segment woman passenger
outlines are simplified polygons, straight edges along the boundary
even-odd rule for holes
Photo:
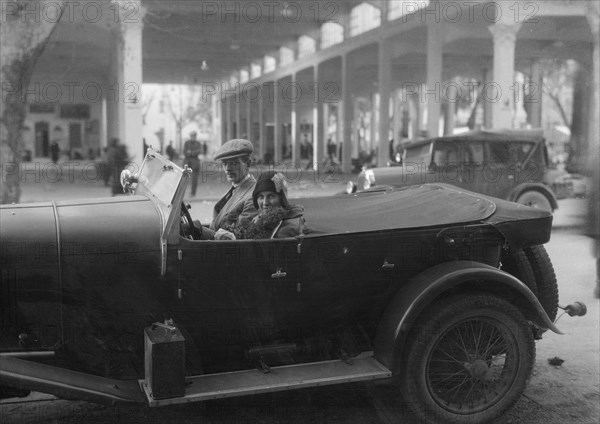
[[[293,237],[306,233],[305,222],[303,216],[303,207],[298,205],[290,205],[287,199],[287,185],[284,175],[270,170],[260,175],[252,194],[252,201],[258,213],[253,219],[229,229],[234,235],[236,239],[260,239]]]

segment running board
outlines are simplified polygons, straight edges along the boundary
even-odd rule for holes
[[[143,380],[139,380],[140,385],[144,391],[151,407],[170,405],[270,392],[352,382],[388,378],[393,374],[373,357],[366,357],[345,362],[337,360],[302,364],[269,368],[269,372],[262,372],[258,370],[250,370],[194,376],[186,378],[186,391],[183,397],[155,400]]]
[[[112,405],[116,403],[145,402],[144,395],[140,392],[137,380],[116,380],[79,372],[9,356],[1,356],[0,361],[0,384],[20,389],[37,391],[52,394],[65,399],[83,400]]]

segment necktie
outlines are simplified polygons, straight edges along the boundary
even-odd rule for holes
[[[219,200],[215,206],[215,212],[218,213],[222,210],[225,205],[230,199],[232,196],[236,186],[232,186],[226,194]]]
[[[226,193],[225,198],[225,202],[229,201],[232,196],[234,191],[236,187],[232,185],[232,186],[228,192]]]

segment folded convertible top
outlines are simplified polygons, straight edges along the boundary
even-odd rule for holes
[[[426,184],[407,187],[320,198],[295,199],[290,202],[304,205],[306,223],[312,234],[332,234],[375,231],[484,223],[489,223],[495,227],[508,239],[517,246],[544,243],[549,240],[552,216],[549,212],[463,190],[449,185],[439,184]]]

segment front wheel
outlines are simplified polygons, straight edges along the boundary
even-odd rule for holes
[[[399,380],[401,391],[409,406],[423,421],[433,423],[443,422],[471,424],[484,423],[501,415],[517,401],[524,390],[533,367],[535,356],[535,346],[532,332],[520,311],[510,303],[493,295],[473,294],[446,299],[420,316],[424,319],[415,329],[410,337],[403,359],[402,375]]]

